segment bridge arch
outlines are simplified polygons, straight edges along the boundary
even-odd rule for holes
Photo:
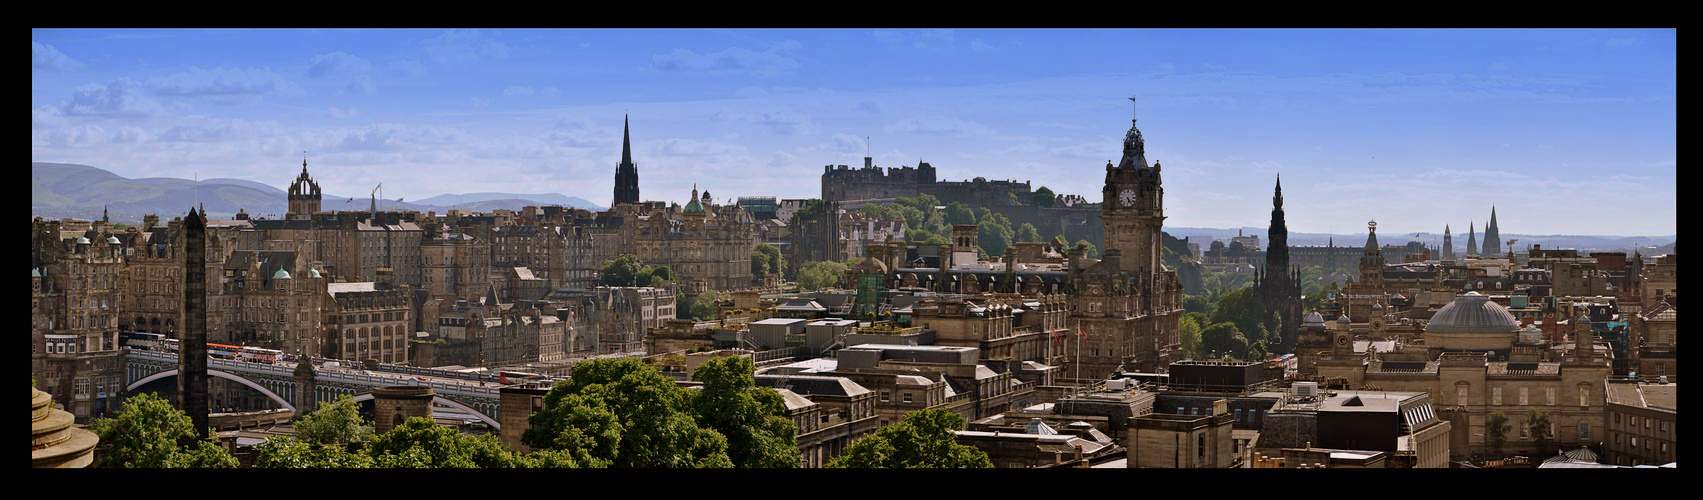
[[[433,403],[441,403],[447,406],[470,413],[495,430],[500,430],[500,422],[469,406],[459,402],[442,396],[433,395]],[[366,392],[353,398],[355,402],[359,402],[373,400],[375,396],[370,392]]]
[[[224,371],[208,369],[208,375],[215,377],[233,381],[260,392],[271,400],[280,404],[293,412],[296,408],[286,399],[260,384],[248,379]],[[180,370],[172,369],[155,373],[131,383],[127,388],[125,392],[133,392],[149,383],[162,379],[177,376]]]

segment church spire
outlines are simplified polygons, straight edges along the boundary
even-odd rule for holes
[[[1274,192],[1273,204],[1275,208],[1280,210],[1282,206],[1281,178],[1279,173],[1276,177],[1276,186]]]
[[[624,115],[623,136],[622,165],[631,164],[630,130],[630,116]]]
[[[1477,243],[1475,221],[1469,221],[1469,238],[1466,247],[1466,256],[1470,257],[1479,255],[1478,254],[1479,249]]]
[[[624,116],[623,131],[622,157],[617,169],[615,177],[614,196],[611,206],[627,203],[639,203],[638,177],[636,165],[632,160],[630,138],[630,117]]]

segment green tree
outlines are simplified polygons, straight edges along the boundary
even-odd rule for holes
[[[1098,258],[1099,254],[1098,248],[1086,239],[1077,240],[1076,246],[1085,246],[1087,250],[1086,255],[1087,258]]]
[[[1490,414],[1487,418],[1485,427],[1486,431],[1486,444],[1499,455],[1501,453],[1506,442],[1506,435],[1510,427],[1508,420],[1504,415],[1499,412],[1495,412]]]
[[[241,464],[225,447],[212,440],[197,440],[194,445],[174,452],[166,460],[165,467],[170,468],[236,468]]]
[[[1231,322],[1237,326],[1239,331],[1249,336],[1249,341],[1262,340],[1262,325],[1266,319],[1264,308],[1257,291],[1249,285],[1229,292],[1222,295],[1209,313],[1209,317],[1212,323]]]
[[[738,468],[792,468],[800,465],[800,456],[796,443],[797,426],[788,416],[783,398],[773,389],[755,386],[753,374],[755,367],[750,357],[734,356],[710,360],[694,372],[693,379],[705,383],[692,400],[696,421],[726,436],[728,443],[728,456]]]
[[[310,412],[297,418],[293,424],[295,438],[307,444],[318,445],[344,445],[364,442],[372,437],[373,429],[360,414],[358,405],[351,396],[345,394],[339,396],[337,400],[322,405]]]
[[[1528,413],[1527,420],[1528,430],[1540,455],[1546,455],[1550,452],[1554,437],[1551,432],[1552,424],[1550,414],[1547,412],[1534,410]]]
[[[798,279],[799,286],[806,291],[812,291],[835,286],[844,275],[848,268],[844,263],[831,261],[821,261],[807,264],[800,268]]]
[[[1002,255],[1012,242],[1013,232],[1008,226],[994,222],[978,226],[978,244],[983,255],[987,256]]]
[[[763,255],[767,260],[767,266],[768,271],[777,275],[784,275],[786,262],[782,253],[779,248],[771,244],[763,243],[756,246],[754,252]]]
[[[1056,194],[1046,186],[1042,186],[1032,193],[1032,204],[1039,207],[1048,208],[1055,206],[1056,202]]]
[[[829,462],[827,467],[844,468],[991,468],[992,464],[986,453],[973,447],[956,443],[954,431],[965,428],[966,422],[963,417],[946,410],[930,408],[908,414],[898,423],[879,428],[875,433],[856,440],[839,456]]]
[[[560,450],[584,467],[653,467],[684,468],[733,467],[727,453],[728,439],[714,430],[700,426],[692,415],[691,395],[672,380],[660,374],[653,366],[632,358],[590,360],[575,365],[569,380],[557,384],[545,397],[544,408],[530,416],[531,427],[523,434],[522,441],[535,449]]]
[[[955,202],[946,207],[945,212],[945,223],[949,225],[958,224],[976,224],[977,220],[973,211],[967,206],[961,203]]]
[[[643,264],[636,256],[629,254],[624,254],[605,263],[600,275],[600,282],[607,286],[645,286],[649,284],[651,273],[649,267]]]
[[[1201,359],[1202,329],[1199,322],[1204,316],[1198,313],[1185,313],[1179,321],[1179,337],[1182,349],[1187,357],[1191,359]]]
[[[402,424],[374,438],[365,450],[379,468],[505,468],[523,465],[494,435],[465,435],[457,430],[439,425],[432,419],[423,417],[411,417]]]
[[[950,240],[945,236],[929,230],[921,228],[908,228],[906,230],[906,239],[907,243],[919,245],[945,245],[950,244]]]
[[[97,467],[152,468],[166,467],[170,458],[178,451],[179,443],[192,441],[196,435],[191,419],[165,399],[153,393],[141,393],[127,398],[113,418],[94,420],[90,427],[99,437],[105,452],[96,454]]]
[[[1041,242],[1042,240],[1039,232],[1032,224],[1025,222],[1016,229],[1014,237],[1017,242]]]
[[[769,259],[764,255],[754,251],[750,257],[750,267],[753,277],[761,278],[769,273]]]
[[[256,447],[255,467],[262,468],[368,468],[373,466],[374,462],[371,456],[361,451],[351,452],[348,445],[338,444],[313,444],[291,436],[270,437]]]
[[[1218,322],[1209,326],[1202,331],[1201,349],[1205,351],[1206,357],[1229,356],[1240,358],[1246,357],[1249,346],[1248,340],[1235,324],[1230,322]]]

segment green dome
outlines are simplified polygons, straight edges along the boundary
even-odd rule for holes
[[[314,268],[310,268],[309,273],[309,278],[317,279],[322,277],[320,273]]]
[[[703,205],[699,202],[698,190],[696,186],[694,185],[689,202],[684,207],[683,212],[689,214],[701,214],[705,212]]]
[[[272,277],[274,279],[291,279],[290,275],[284,268],[279,268]]]

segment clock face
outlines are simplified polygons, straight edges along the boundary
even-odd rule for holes
[[[1133,206],[1136,200],[1136,193],[1131,189],[1125,189],[1120,192],[1119,199],[1124,207]]]
[[[1336,343],[1340,346],[1345,346],[1349,345],[1350,341],[1349,337],[1345,335],[1337,337]]]

